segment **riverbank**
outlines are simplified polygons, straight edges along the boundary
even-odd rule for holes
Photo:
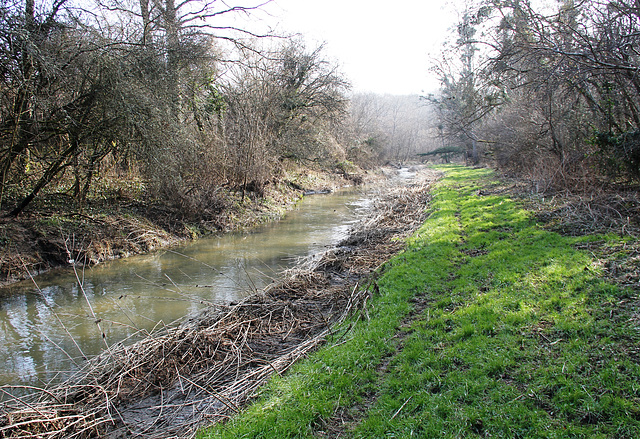
[[[221,422],[199,433],[198,438],[282,437],[351,438],[406,437],[515,437],[538,438],[565,437],[640,438],[640,395],[636,379],[640,374],[640,323],[638,217],[599,217],[607,208],[595,212],[595,201],[581,211],[579,202],[544,199],[519,192],[517,183],[497,181],[490,171],[448,167],[446,176],[436,188],[425,223],[407,240],[407,248],[384,265],[375,281],[366,287],[369,298],[358,313],[332,329],[324,347],[291,368],[285,376],[275,376],[246,409],[226,422]]]
[[[219,205],[213,211],[187,214],[177,206],[168,206],[160,200],[149,199],[139,190],[124,190],[120,186],[90,198],[82,211],[78,211],[69,197],[59,194],[51,194],[38,200],[17,218],[0,218],[0,287],[58,267],[69,266],[70,260],[79,265],[93,265],[106,261],[166,248],[206,235],[248,229],[280,218],[298,202],[306,193],[331,191],[347,185],[368,182],[381,176],[375,173],[362,171],[352,175],[292,167],[278,182],[266,186],[260,196],[250,192],[246,194],[226,188],[219,189]]]
[[[33,396],[16,398],[0,409],[6,413],[0,422],[0,433],[8,437],[29,437],[35,433],[52,437],[165,437],[189,435],[199,425],[237,413],[253,392],[273,374],[282,374],[298,359],[305,356],[330,334],[333,326],[361,307],[369,298],[358,286],[367,282],[373,272],[404,246],[404,240],[424,219],[430,184],[437,175],[425,169],[422,178],[406,187],[397,181],[376,186],[378,195],[372,206],[371,215],[335,248],[289,272],[262,291],[238,303],[212,306],[200,315],[184,321],[178,326],[164,328],[139,342],[128,346],[118,344],[111,346],[100,356],[88,362],[78,374],[62,385],[36,392]]]
[[[0,433],[8,437],[86,437],[192,437],[194,428],[203,423],[215,424],[197,435],[202,438],[363,437],[640,437],[640,397],[636,383],[640,370],[640,338],[637,218],[594,222],[577,214],[578,204],[522,193],[518,182],[497,180],[490,171],[448,166],[447,176],[431,191],[431,185],[414,185],[389,195],[343,245],[246,301],[217,309],[129,348],[117,346],[94,362],[83,377],[66,386],[40,393],[41,400],[16,401],[0,423]]]

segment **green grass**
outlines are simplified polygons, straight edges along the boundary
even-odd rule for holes
[[[201,431],[199,438],[273,438],[330,437],[327,425],[342,425],[342,437],[361,438],[465,438],[469,437],[524,438],[640,438],[640,368],[637,348],[640,338],[632,308],[619,305],[637,298],[635,292],[607,284],[589,252],[576,250],[576,244],[595,237],[566,237],[543,230],[518,203],[504,196],[480,195],[478,190],[493,185],[491,171],[446,166],[447,177],[435,188],[429,219],[408,241],[407,250],[387,263],[377,282],[378,288],[368,306],[368,319],[359,316],[343,325],[325,347],[291,369],[284,377],[274,377],[251,406],[227,423]],[[614,242],[618,237],[598,237]],[[421,302],[420,313],[414,309]]]

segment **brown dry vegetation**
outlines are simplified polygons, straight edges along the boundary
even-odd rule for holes
[[[0,437],[84,438],[89,437],[189,437],[201,423],[223,419],[236,412],[249,400],[256,389],[273,373],[282,373],[307,352],[321,344],[333,325],[355,310],[366,313],[367,294],[358,286],[369,281],[376,269],[404,246],[403,239],[425,220],[430,185],[437,177],[436,173],[424,171],[419,182],[410,186],[382,191],[370,215],[354,229],[349,238],[317,260],[298,267],[260,293],[235,304],[214,307],[176,327],[166,328],[131,346],[115,345],[89,363],[76,377],[58,387],[39,391],[30,397],[18,398],[4,405],[0,425]]]
[[[0,285],[5,285],[57,267],[68,265],[70,259],[81,265],[92,265],[109,260],[147,252],[177,244],[204,234],[226,232],[254,226],[260,223],[276,219],[293,206],[307,190],[333,189],[353,183],[353,177],[348,179],[342,174],[308,171],[304,179],[292,174],[282,181],[266,186],[262,197],[252,194],[243,200],[240,193],[222,188],[218,194],[219,204],[214,210],[185,213],[188,209],[168,205],[161,200],[147,199],[139,194],[125,193],[118,189],[107,197],[90,199],[81,214],[73,207],[74,200],[59,194],[52,194],[37,201],[18,218],[0,217]],[[364,177],[357,175],[362,183]]]

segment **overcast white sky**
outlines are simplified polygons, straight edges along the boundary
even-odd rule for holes
[[[456,21],[451,1],[439,0],[395,0],[391,1],[343,0],[275,0],[264,8],[270,15],[266,20],[277,24],[277,30],[284,32],[298,32],[304,35],[309,47],[313,47],[315,43],[326,41],[326,55],[336,60],[352,83],[354,91],[396,94],[417,94],[433,91],[437,88],[437,83],[429,74],[429,57],[436,55],[449,29]]]

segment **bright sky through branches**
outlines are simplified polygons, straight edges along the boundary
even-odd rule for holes
[[[334,59],[352,82],[354,91],[396,94],[420,94],[434,91],[438,84],[429,71],[430,58],[436,57],[449,29],[456,21],[451,4],[444,0],[406,0],[384,1],[350,0],[275,0],[263,8],[272,16],[265,20],[275,24],[277,31],[302,33],[310,47],[319,42],[326,42],[326,54]]]

